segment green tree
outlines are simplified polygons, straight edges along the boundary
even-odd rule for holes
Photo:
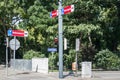
[[[0,32],[1,36],[0,34],[1,41],[0,48],[2,52],[1,55],[0,60],[1,58],[4,62],[5,58],[5,51],[4,40],[6,39],[7,35],[7,30],[10,28],[14,28],[14,26],[12,24],[12,18],[17,15],[18,15],[18,12],[15,11],[15,9],[18,9],[17,4],[13,1],[15,0],[1,0],[0,3]]]

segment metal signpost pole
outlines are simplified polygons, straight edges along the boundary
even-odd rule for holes
[[[54,63],[54,58],[53,54],[54,52],[52,50],[52,60],[53,58],[52,63],[53,63],[52,67],[52,71],[53,73],[54,65],[53,67]]]
[[[8,74],[8,37],[6,37],[6,77]]]
[[[15,58],[16,54],[15,56],[16,50],[16,36],[14,36],[15,43],[14,46],[14,58],[13,56],[14,62],[14,70],[15,68]]]
[[[78,64],[78,53],[80,49],[80,39],[78,37],[76,40],[76,60],[75,58],[76,62],[76,71],[75,76],[77,77]]]
[[[77,60],[78,55],[78,51],[76,51],[76,70],[75,75],[77,78],[77,74],[78,66],[78,58]]]
[[[62,10],[62,0],[59,0],[58,14],[58,26],[59,40],[59,78],[63,78],[63,36],[62,33],[63,35],[62,26],[63,28],[63,23],[61,22],[63,22],[61,10]]]
[[[67,14],[74,11],[74,5],[66,6],[64,9],[62,6],[62,0],[59,0],[59,3],[58,10],[55,10],[50,13],[50,17],[53,18],[57,16],[58,16],[58,28],[59,42],[59,78],[63,78],[63,29],[62,31],[63,27],[62,29],[63,25],[62,13],[63,14]]]

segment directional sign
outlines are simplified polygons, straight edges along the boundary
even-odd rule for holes
[[[48,50],[46,51],[51,52],[56,52],[57,50],[57,48],[48,48]]]
[[[67,14],[74,11],[74,5],[72,5],[64,7],[64,9],[62,9],[62,14]]]
[[[23,37],[27,37],[28,36],[28,32],[27,31],[19,30],[8,30],[8,36],[12,36]]]
[[[50,17],[53,18],[57,16],[58,16],[58,10],[55,10],[50,13]]]
[[[12,36],[15,36],[24,37],[24,31],[20,30],[12,30]]]
[[[61,10],[62,15],[63,14],[67,14],[74,11],[74,5],[70,5],[68,6],[67,6],[62,9]],[[55,11],[50,12],[50,17],[53,18],[58,16],[58,10],[53,10]]]

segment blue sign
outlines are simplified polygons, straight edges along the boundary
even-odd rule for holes
[[[8,32],[7,30],[8,36],[12,36],[12,30],[8,30]]]
[[[50,16],[52,19],[52,13],[50,11]]]
[[[64,9],[65,8],[61,9],[62,16],[64,13]]]
[[[57,48],[48,48],[48,50],[46,51],[51,52],[56,52],[57,50]]]

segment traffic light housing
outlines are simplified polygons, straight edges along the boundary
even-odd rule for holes
[[[4,38],[4,45],[8,47],[9,46],[8,43],[8,38]]]
[[[56,48],[58,45],[58,38],[55,37],[54,40],[54,44]]]
[[[7,41],[5,37],[4,39],[4,45],[6,46],[7,45]]]

